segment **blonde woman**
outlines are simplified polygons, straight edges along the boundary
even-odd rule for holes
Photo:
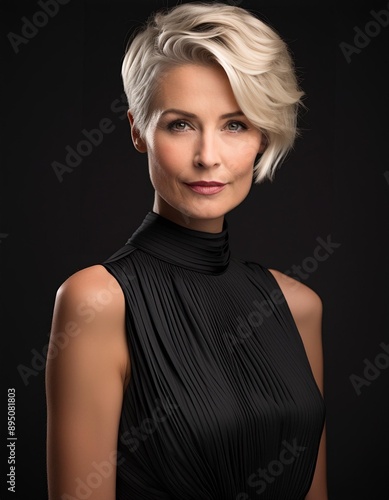
[[[57,356],[49,356],[46,375],[48,408],[48,483],[50,500],[82,498],[93,500],[243,500],[256,498],[278,500],[327,500],[321,331],[322,302],[318,295],[306,286],[276,271],[230,254],[227,214],[245,200],[253,184],[273,177],[276,168],[292,146],[296,133],[296,118],[301,97],[288,48],[275,31],[247,11],[232,5],[189,3],[156,14],[134,36],[124,55],[122,73],[134,148],[148,155],[150,179],[155,191],[154,204],[125,245],[104,262],[74,273],[59,288],[55,302],[50,343]]]

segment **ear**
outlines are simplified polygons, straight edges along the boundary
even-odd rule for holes
[[[147,152],[147,147],[146,143],[142,138],[140,135],[139,131],[135,125],[134,124],[134,119],[130,111],[128,109],[127,114],[127,116],[130,123],[131,129],[131,135],[134,146],[139,152],[143,153]]]

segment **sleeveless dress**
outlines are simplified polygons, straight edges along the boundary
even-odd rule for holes
[[[273,275],[259,263],[245,261],[230,254],[227,217],[220,233],[212,233],[189,229],[150,210],[125,245],[101,264],[116,278],[125,296],[126,310],[126,329],[132,376],[124,395],[118,438],[116,500],[304,500],[312,482],[325,415],[325,405],[312,373],[301,338],[285,299]]]

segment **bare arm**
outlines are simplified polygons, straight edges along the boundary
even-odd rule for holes
[[[323,395],[323,362],[322,339],[322,303],[320,297],[310,288],[296,280],[276,270],[269,269],[277,281],[285,297],[301,336],[314,377],[321,392]],[[319,448],[318,457],[312,485],[306,497],[306,500],[328,500],[326,473],[326,429],[324,427]]]
[[[115,493],[117,452],[118,427],[123,397],[123,389],[129,376],[129,361],[124,322],[125,312],[124,297],[116,280],[101,266],[97,265],[77,272],[62,284],[57,293],[54,309],[46,372],[47,418],[47,464],[49,500],[61,500],[63,496],[94,500],[115,500]]]

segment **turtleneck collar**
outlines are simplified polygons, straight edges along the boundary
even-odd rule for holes
[[[218,233],[213,233],[195,230],[182,226],[160,215],[152,210],[148,212],[142,223],[126,243],[145,251],[163,260],[181,267],[207,274],[221,273],[227,269],[230,258],[230,251],[228,238],[228,224],[225,216],[222,231]]]

